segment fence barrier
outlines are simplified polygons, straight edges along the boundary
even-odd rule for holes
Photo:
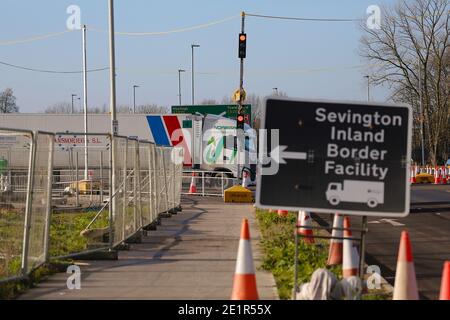
[[[106,134],[58,133],[35,132],[26,130],[0,129],[0,282],[27,277],[33,270],[52,259],[72,257],[84,253],[102,250],[111,250],[156,221],[161,214],[174,212],[180,205],[181,198],[183,149],[157,146],[150,142]]]
[[[186,194],[205,196],[214,196],[223,197],[225,190],[235,185],[239,184],[239,179],[233,177],[231,173],[214,171],[202,171],[184,170],[181,179],[181,190],[182,190],[181,194],[188,195]],[[190,193],[190,186],[192,179],[195,179],[196,189],[196,193]]]

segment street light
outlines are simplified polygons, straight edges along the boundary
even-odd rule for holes
[[[182,71],[183,73],[187,70],[179,69],[178,70],[178,91],[179,103],[180,107],[182,105],[181,96],[181,75]]]
[[[367,75],[363,77],[366,78],[367,78],[367,101],[370,102],[370,77],[371,76]]]
[[[196,44],[191,44],[191,48],[192,66],[191,70],[192,76],[192,105],[196,104],[195,103],[195,100],[194,95],[195,97],[194,84],[194,48],[197,48],[201,46]]]
[[[137,113],[136,112],[136,88],[140,88],[139,87],[138,85],[133,85],[133,102],[134,100],[133,105],[133,114]]]
[[[278,89],[279,88],[276,87],[272,88],[274,90],[274,94],[277,95],[278,95]]]
[[[75,113],[74,112],[74,97],[78,96],[76,95],[78,94],[72,94],[71,97],[72,101],[71,106],[71,114]]]

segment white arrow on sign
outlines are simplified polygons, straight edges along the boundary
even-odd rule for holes
[[[278,146],[272,150],[271,154],[271,158],[276,162],[279,164],[286,164],[286,163],[285,159],[300,160],[307,160],[307,153],[303,152],[293,152],[285,151],[287,148],[287,146],[282,146],[280,145]]]

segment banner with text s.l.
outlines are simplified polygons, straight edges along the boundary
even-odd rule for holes
[[[268,98],[264,107],[262,127],[267,130],[263,144],[266,149],[266,161],[260,164],[256,200],[258,206],[265,208],[273,208],[291,210],[305,210],[309,211],[373,216],[402,217],[409,214],[410,194],[409,171],[411,155],[411,146],[412,114],[410,106],[404,105],[369,104],[349,102],[292,100],[290,99]]]

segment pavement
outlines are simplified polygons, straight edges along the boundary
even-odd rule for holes
[[[257,229],[253,206],[248,204],[225,204],[221,198],[185,197],[182,202],[183,212],[163,220],[157,231],[150,231],[140,244],[133,244],[130,251],[119,251],[119,261],[80,261],[76,263],[81,267],[81,290],[67,290],[66,282],[69,275],[64,273],[56,274],[21,296],[20,299],[116,299],[167,299],[171,300],[186,299],[197,300],[222,299],[229,300],[231,293],[242,218],[249,218],[252,247],[256,269],[257,284],[260,298],[266,300],[278,299],[275,281],[271,273],[259,270],[261,259],[261,251],[259,247],[259,233]]]

